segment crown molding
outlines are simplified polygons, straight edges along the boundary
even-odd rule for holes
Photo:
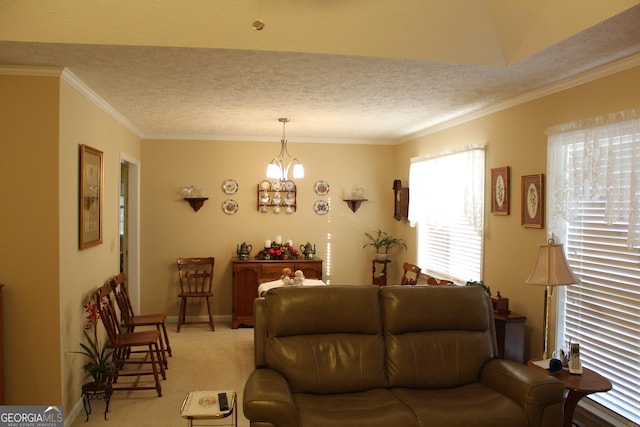
[[[636,54],[586,72],[550,85],[523,94],[493,105],[437,124],[405,136],[397,140],[398,144],[406,142],[460,125],[465,123],[509,108],[584,84],[627,70],[640,65],[640,54]]]
[[[57,77],[68,83],[95,104],[99,108],[101,109],[140,138],[143,138],[143,133],[121,114],[66,68],[62,67],[44,66],[5,65],[4,65],[0,65],[0,75],[26,76],[37,77]]]
[[[108,114],[125,127],[138,136],[138,138],[142,138],[144,134],[125,117],[121,114],[103,99],[69,70],[65,68],[62,73],[61,79],[68,83],[91,101],[97,106]]]
[[[44,66],[36,66],[14,65],[0,65],[0,75],[28,76],[51,77],[60,77],[64,71],[64,67]]]

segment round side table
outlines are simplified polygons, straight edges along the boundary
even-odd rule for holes
[[[529,361],[527,365],[543,371],[561,381],[565,386],[568,391],[565,401],[564,408],[564,427],[572,427],[573,416],[578,402],[581,398],[589,394],[608,391],[612,389],[612,385],[609,380],[596,372],[583,367],[583,374],[570,374],[567,368],[557,372],[552,372],[533,363],[541,359],[535,359]]]
[[[109,383],[98,384],[94,382],[89,382],[82,385],[82,396],[83,404],[86,414],[86,418],[85,422],[89,420],[89,416],[91,413],[91,400],[99,399],[103,399],[106,405],[104,417],[107,421],[107,413],[109,410],[110,399],[113,392],[112,385]]]

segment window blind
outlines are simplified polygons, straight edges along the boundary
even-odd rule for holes
[[[638,242],[640,187],[640,120],[635,112],[615,115],[629,120],[616,120],[607,123],[607,118],[571,125],[562,126],[563,130],[549,137],[548,156],[548,212],[551,231],[565,244],[567,259],[573,271],[580,279],[581,283],[561,288],[559,294],[557,336],[556,348],[567,347],[569,342],[579,342],[582,365],[607,377],[613,383],[613,389],[606,393],[593,394],[588,397],[634,423],[640,422],[640,248]]]
[[[574,272],[582,280],[579,284],[566,287],[562,314],[564,319],[560,342],[580,342],[581,360],[584,366],[592,369],[608,378],[613,384],[613,390],[606,393],[594,394],[591,398],[606,407],[637,423],[640,419],[640,270],[640,255],[637,249],[627,247],[625,236],[625,223],[604,224],[604,201],[580,202],[576,218],[568,224],[567,245],[568,261]]]
[[[472,280],[481,280],[483,241],[482,237],[484,208],[484,147],[473,146],[460,151],[431,158],[412,159],[409,184],[411,201],[409,219],[413,225],[417,225],[417,260],[423,271],[436,277],[450,279],[460,282]]]

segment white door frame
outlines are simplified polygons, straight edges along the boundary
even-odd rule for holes
[[[119,161],[129,163],[128,184],[128,255],[128,268],[127,283],[134,312],[140,312],[140,160],[129,155],[121,152]]]

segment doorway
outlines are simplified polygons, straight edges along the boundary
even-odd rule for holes
[[[119,270],[127,276],[127,284],[134,312],[139,312],[140,306],[140,278],[139,267],[140,263],[139,254],[140,240],[139,225],[139,212],[140,198],[139,193],[140,169],[138,160],[121,153],[120,160],[121,167],[120,172],[119,217]]]

